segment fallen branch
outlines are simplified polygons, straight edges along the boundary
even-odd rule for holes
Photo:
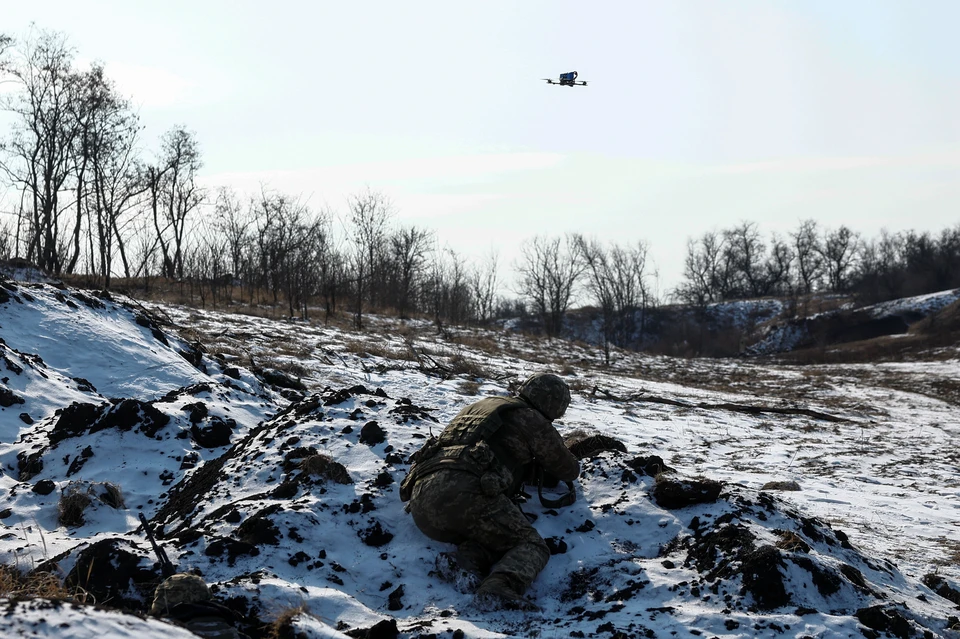
[[[765,413],[787,415],[801,415],[824,421],[843,423],[853,421],[845,418],[806,408],[763,406],[740,404],[726,402],[715,404],[700,402],[695,403],[648,395],[639,394],[633,394],[623,397],[619,397],[605,390],[595,386],[591,393],[593,397],[599,396],[613,401],[657,403],[687,408],[696,408],[708,410],[726,410],[755,415]]]

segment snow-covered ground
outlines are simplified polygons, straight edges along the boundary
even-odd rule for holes
[[[529,339],[511,332],[451,329],[439,336],[429,324],[370,317],[367,332],[165,306],[142,307],[124,298],[7,281],[0,314],[0,561],[24,571],[39,567],[63,576],[77,599],[101,606],[33,600],[10,600],[0,626],[2,636],[117,638],[183,636],[161,621],[137,616],[161,575],[136,515],[149,518],[177,569],[200,572],[222,602],[244,615],[248,633],[290,611],[294,630],[306,637],[343,637],[384,622],[402,637],[878,636],[954,636],[958,605],[934,593],[927,585],[958,587],[960,480],[955,442],[960,429],[957,407],[935,391],[960,376],[960,360],[868,366],[773,367],[742,360],[682,360],[618,352],[613,368],[599,369],[599,354],[582,345]],[[556,425],[563,434],[582,428],[618,438],[628,453],[606,452],[585,460],[574,506],[547,511],[534,499],[524,505],[555,554],[528,594],[541,612],[480,612],[470,598],[431,574],[436,554],[451,548],[419,533],[396,495],[410,455],[466,404],[486,394],[506,394],[511,383],[542,369],[563,374],[574,391],[572,407]],[[92,497],[80,526],[63,526],[57,518],[60,496],[73,490]],[[673,472],[653,473],[649,456],[658,456]],[[312,475],[301,462],[310,457],[327,465]],[[123,493],[120,509],[107,489],[114,485]],[[697,503],[670,503],[677,491]]]

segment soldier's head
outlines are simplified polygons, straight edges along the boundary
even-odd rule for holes
[[[161,615],[167,612],[174,606],[181,603],[193,603],[210,601],[212,596],[205,582],[198,576],[186,573],[180,573],[171,576],[163,581],[156,589],[154,599],[150,611],[151,615]]]
[[[544,373],[539,373],[532,376],[522,383],[518,390],[518,396],[523,399],[549,419],[553,420],[558,419],[564,414],[570,402],[571,398],[568,386],[561,378],[556,375]]]

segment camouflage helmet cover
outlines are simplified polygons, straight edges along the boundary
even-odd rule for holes
[[[571,400],[571,396],[567,384],[557,375],[546,373],[540,373],[532,376],[522,383],[518,390],[518,396],[526,401],[550,420],[558,419],[564,414]]]
[[[182,603],[194,603],[212,600],[212,596],[205,582],[198,576],[187,573],[180,573],[171,576],[163,581],[156,589],[154,599],[150,611],[153,615],[163,614],[176,605]]]

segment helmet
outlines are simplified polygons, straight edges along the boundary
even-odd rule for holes
[[[157,588],[150,612],[154,615],[166,613],[172,607],[181,603],[194,603],[212,600],[212,596],[205,582],[198,576],[187,573],[178,573],[164,580]]]
[[[563,415],[570,402],[571,398],[568,386],[561,378],[553,374],[540,373],[532,376],[522,383],[518,390],[518,396],[526,401],[550,420],[558,419]]]

